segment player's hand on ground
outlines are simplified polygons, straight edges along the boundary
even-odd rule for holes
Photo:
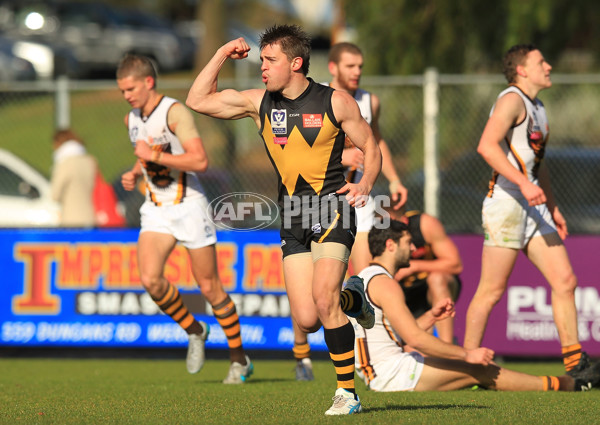
[[[556,226],[558,234],[563,241],[569,235],[566,220],[562,214],[559,210],[557,206],[555,206],[552,212],[552,216]]]
[[[343,149],[342,156],[342,165],[355,168],[355,169],[362,168],[364,163],[364,155],[361,150],[354,147],[350,147],[352,148],[347,148]]]
[[[449,317],[455,317],[455,308],[454,303],[451,298],[446,298],[435,303],[435,305],[431,308],[431,312],[434,317],[437,321],[445,319]]]
[[[490,349],[484,347],[480,347],[475,349],[466,350],[466,354],[465,361],[472,364],[480,364],[486,366],[492,363],[494,355],[494,351]]]
[[[129,172],[125,172],[122,176],[121,181],[123,188],[127,191],[131,191],[135,189],[138,176],[137,174],[136,174],[132,171],[127,171]]]
[[[222,48],[223,52],[228,58],[235,59],[242,59],[247,57],[250,50],[249,46],[246,42],[244,38],[240,37],[225,44]]]
[[[394,204],[393,209],[396,210],[400,209],[406,202],[408,197],[408,191],[406,187],[402,184],[400,180],[394,180],[389,183],[389,190],[392,200]]]
[[[359,208],[365,206],[368,199],[369,191],[367,187],[363,185],[359,182],[358,184],[347,183],[335,193],[340,194],[346,194],[345,197],[349,204],[355,208]]]
[[[546,202],[546,196],[543,190],[537,185],[527,180],[522,186],[521,184],[520,190],[530,206],[540,205]]]

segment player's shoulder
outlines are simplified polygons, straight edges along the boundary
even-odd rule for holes
[[[355,98],[349,93],[343,90],[333,90],[332,88],[331,100],[332,98],[332,103],[334,102],[336,103],[343,104],[351,106],[356,106],[357,109],[359,107],[358,106]]]
[[[526,109],[524,97],[516,90],[511,90],[507,89],[502,92],[499,96],[494,106],[494,113],[496,116],[500,115],[512,117],[515,116],[519,116]]]
[[[379,288],[385,291],[389,291],[389,288],[394,288],[399,285],[397,285],[397,281],[387,273],[383,271],[377,272],[369,279],[369,288]]]

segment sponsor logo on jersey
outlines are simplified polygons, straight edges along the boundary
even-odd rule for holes
[[[275,137],[274,136],[273,141],[275,144],[283,145],[287,144],[288,140],[288,138],[286,137]]]
[[[302,115],[303,121],[303,127],[306,128],[319,128],[323,127],[323,123],[322,114],[304,114]]]

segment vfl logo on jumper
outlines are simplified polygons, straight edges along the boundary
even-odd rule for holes
[[[208,215],[217,228],[229,230],[242,231],[248,231],[266,228],[277,220],[279,212],[277,204],[272,200],[266,196],[250,192],[236,192],[222,195],[213,200],[209,205]]]
[[[271,110],[271,120],[272,130],[274,135],[287,135],[287,113],[285,109],[281,110],[277,110],[273,109],[275,110]]]
[[[129,133],[132,146],[135,148],[136,142],[138,138],[139,128],[138,126],[134,126],[130,131]]]
[[[303,121],[303,127],[306,128],[319,128],[323,127],[323,125],[322,114],[304,114],[302,115]]]

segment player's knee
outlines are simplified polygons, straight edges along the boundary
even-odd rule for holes
[[[167,281],[160,276],[145,274],[142,273],[140,276],[140,280],[143,286],[146,290],[153,298],[157,298],[161,296],[166,292],[167,286]]]
[[[323,318],[326,317],[330,317],[335,311],[334,305],[333,301],[325,297],[321,297],[315,300],[315,305],[317,310],[318,316]],[[339,309],[339,304],[338,307]]]
[[[197,279],[198,285],[204,297],[212,304],[219,300],[223,298],[224,291],[223,291],[221,283],[218,278],[214,277],[203,278]]]
[[[558,284],[553,284],[553,290],[557,295],[561,296],[568,295],[572,296],[574,293],[577,286],[577,278],[573,272],[569,272],[560,277],[560,280]]]
[[[477,298],[478,302],[490,307],[495,306],[499,302],[505,291],[505,287],[495,286],[487,286],[484,290],[480,287],[476,293],[475,298]]]
[[[315,332],[320,328],[321,324],[316,317],[305,315],[301,315],[295,318],[298,327],[302,332],[307,333],[311,333]]]
[[[441,294],[444,296],[449,296],[450,289],[449,288],[450,283],[453,278],[452,276],[442,273],[430,273],[427,280],[430,291],[435,294]]]

